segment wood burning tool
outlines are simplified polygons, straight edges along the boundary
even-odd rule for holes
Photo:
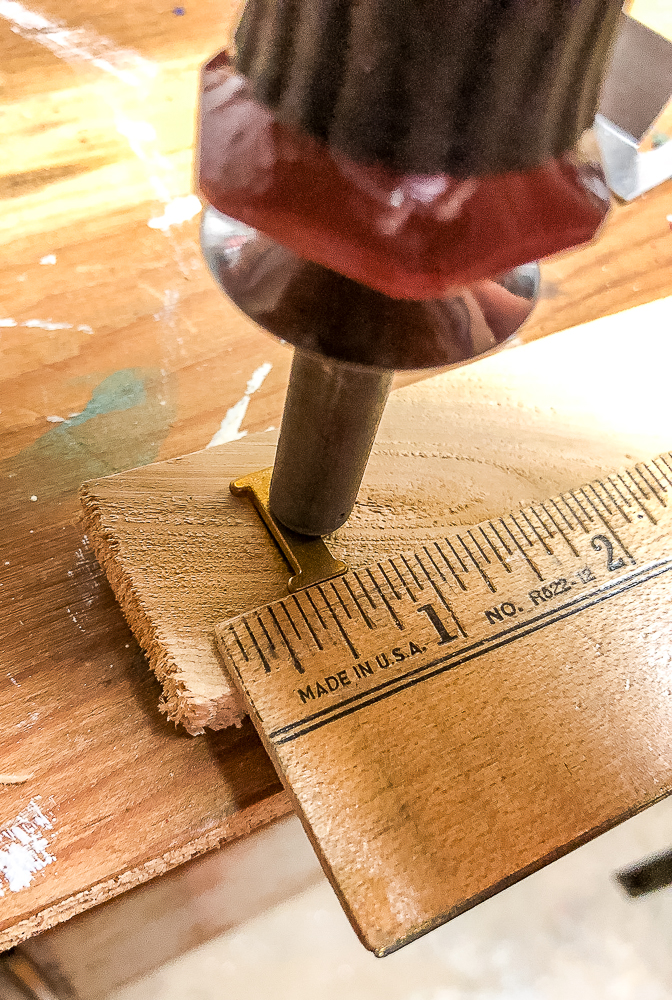
[[[539,291],[537,259],[593,238],[609,207],[609,196],[600,167],[580,154],[580,138],[593,121],[604,68],[620,13],[620,0],[464,0],[460,3],[363,0],[298,0],[291,4],[249,0],[235,35],[234,50],[218,54],[204,67],[200,111],[199,184],[209,205],[204,214],[201,245],[219,285],[248,316],[296,348],[270,490],[270,518],[301,535],[322,536],[337,529],[350,515],[395,370],[463,364],[509,341],[532,308]]]
[[[213,629],[226,666],[356,931],[370,950],[385,955],[542,866],[669,791],[670,659],[672,628],[667,574],[672,568],[672,456],[668,454],[476,525],[407,544],[347,569],[315,538],[340,526],[351,510],[394,370],[463,364],[512,340],[539,292],[537,258],[592,238],[610,201],[600,168],[579,153],[580,138],[592,121],[604,66],[619,16],[619,0],[393,0],[249,0],[232,51],[211,59],[203,73],[199,179],[209,206],[204,214],[202,247],[222,288],[248,315],[296,349],[275,467],[236,480],[235,491],[250,491],[297,575],[286,596],[274,547],[259,545],[253,560],[246,540],[260,525],[221,489],[221,458],[211,452],[87,485],[83,497],[87,530],[134,628],[155,661],[173,714],[187,701],[184,664],[206,663],[189,697],[197,727],[212,724],[212,689],[225,672],[214,656]],[[153,502],[146,526],[127,507],[150,483]],[[184,622],[184,585],[200,590],[193,619]],[[161,587],[152,588],[148,566],[161,567]]]

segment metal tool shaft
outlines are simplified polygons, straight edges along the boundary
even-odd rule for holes
[[[369,371],[296,349],[294,356],[270,490],[270,507],[274,516],[293,531],[306,535],[323,535],[331,533],[345,522],[352,511],[393,378],[393,371],[374,369]]]

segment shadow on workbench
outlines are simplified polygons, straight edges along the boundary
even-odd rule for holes
[[[666,800],[384,960],[376,959],[360,946],[318,866],[296,818],[282,820],[242,840],[28,942],[16,952],[31,959],[52,983],[56,1000],[255,1000],[342,1000],[537,1000],[668,1000],[672,993],[672,888],[656,880],[661,889],[632,900],[623,889],[624,872],[648,871],[641,859],[669,849],[672,827],[672,799]],[[4,981],[0,978],[2,1000],[24,1000],[24,993],[3,993]],[[48,994],[34,993],[43,1000],[51,1000]]]

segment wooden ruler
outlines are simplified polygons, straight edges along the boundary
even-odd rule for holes
[[[386,954],[626,817],[672,789],[672,518],[672,454],[666,454],[573,491],[459,532],[313,587],[217,626],[219,646],[258,730],[292,796],[325,869],[361,939],[376,954]]]

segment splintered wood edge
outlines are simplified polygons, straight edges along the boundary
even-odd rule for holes
[[[191,736],[202,735],[207,727],[214,730],[241,725],[247,714],[232,683],[230,691],[215,699],[207,699],[196,696],[188,690],[181,679],[179,666],[163,641],[156,623],[151,620],[135,585],[120,556],[120,544],[112,531],[104,525],[101,505],[98,498],[90,491],[89,484],[83,484],[79,493],[82,521],[94,553],[108,580],[125,618],[135,637],[149,661],[149,665],[162,687],[158,708],[171,721],[182,726]]]
[[[227,817],[223,823],[206,834],[129,870],[124,870],[114,877],[99,882],[87,889],[63,899],[0,932],[0,950],[6,950],[83,912],[129,891],[197,857],[250,834],[256,830],[286,816],[292,812],[292,803],[286,792],[281,791],[240,813]]]

